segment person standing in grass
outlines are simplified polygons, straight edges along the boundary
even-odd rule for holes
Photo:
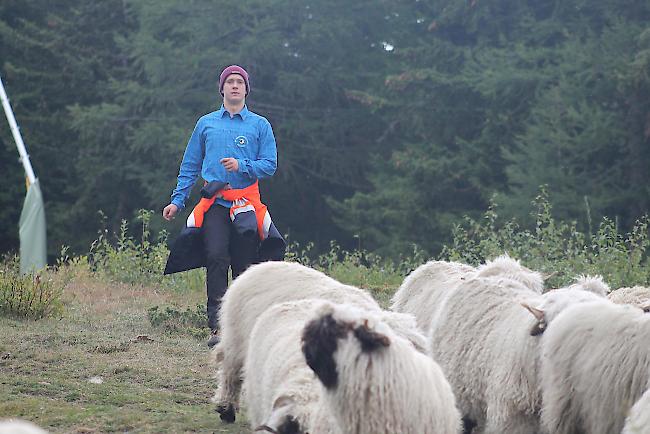
[[[185,249],[185,256],[194,254],[204,256],[202,263],[206,268],[207,304],[206,309],[208,326],[212,332],[207,345],[213,347],[219,340],[218,314],[221,300],[227,289],[229,267],[234,279],[250,265],[264,259],[282,259],[284,255],[284,239],[281,244],[281,250],[260,259],[260,243],[269,238],[282,238],[270,221],[266,207],[261,203],[257,180],[273,177],[277,167],[277,152],[275,139],[270,122],[265,118],[249,110],[246,104],[246,98],[250,92],[249,74],[242,66],[232,65],[225,68],[219,78],[219,90],[224,100],[219,110],[206,114],[199,119],[189,140],[181,163],[176,187],[171,196],[171,202],[162,211],[163,218],[170,221],[184,208],[186,200],[199,174],[205,182],[201,200],[188,219],[188,226],[200,227],[196,251]],[[204,195],[205,190],[215,185],[217,190]]]

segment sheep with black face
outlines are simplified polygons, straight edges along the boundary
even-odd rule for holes
[[[301,349],[301,338],[303,327],[313,316],[316,309],[326,301],[316,299],[307,299],[276,304],[265,311],[257,320],[251,334],[246,361],[244,367],[242,402],[252,429],[279,434],[340,434],[321,401],[322,387],[305,362]]]
[[[221,341],[213,350],[213,356],[217,369],[218,387],[213,398],[222,420],[233,423],[238,405],[242,379],[242,370],[248,354],[248,345],[255,322],[266,309],[278,303],[307,299],[322,299],[337,303],[351,304],[368,310],[382,312],[382,317],[397,333],[413,343],[419,351],[425,352],[426,340],[418,330],[413,317],[382,310],[378,303],[366,291],[337,281],[321,272],[296,263],[284,262],[266,262],[251,267],[234,280],[223,298],[222,306],[220,311]]]
[[[342,434],[373,434],[392,433],[411,434],[458,433],[461,429],[460,417],[451,388],[438,365],[430,358],[415,349],[412,343],[396,334],[375,312],[361,310],[354,307],[327,303],[317,310],[313,319],[305,326],[302,339],[302,348],[307,365],[313,370],[323,386],[323,402]]]
[[[217,369],[218,386],[212,401],[216,403],[221,419],[226,422],[235,422],[235,412],[239,405],[242,377],[242,369],[246,360],[250,337],[256,321],[265,310],[274,304],[294,300],[320,298],[336,302],[350,303],[369,309],[381,310],[378,304],[366,291],[340,283],[321,272],[296,263],[286,262],[265,262],[252,266],[233,281],[223,298],[220,311],[221,341],[214,348],[212,353]]]

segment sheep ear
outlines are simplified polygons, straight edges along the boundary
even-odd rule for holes
[[[338,339],[344,337],[346,332],[344,327],[337,323],[331,314],[327,314],[310,321],[303,330],[302,339],[302,350],[307,364],[314,372],[322,383],[327,389],[331,389],[337,386],[338,382],[338,373],[334,357],[334,353],[338,346]]]
[[[647,305],[643,307],[642,308],[644,312],[649,313],[650,313],[650,304]]]
[[[529,311],[538,321],[542,321],[545,319],[545,315],[544,311],[534,307],[522,301],[521,305]]]
[[[363,352],[371,352],[376,350],[381,347],[388,347],[390,344],[390,339],[385,335],[370,329],[366,319],[362,325],[354,329],[354,334],[361,344],[361,348]]]
[[[530,331],[530,335],[535,336],[542,334],[546,330],[547,324],[544,311],[536,308],[526,303],[521,302],[521,305],[525,308],[534,316],[537,321],[532,327]]]

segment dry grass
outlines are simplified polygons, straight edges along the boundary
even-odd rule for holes
[[[204,340],[198,340],[188,335],[170,334],[160,328],[153,328],[146,317],[148,307],[172,305],[181,307],[194,306],[205,301],[203,293],[164,293],[153,288],[134,287],[122,284],[107,284],[99,282],[86,275],[77,277],[65,290],[66,313],[64,318],[25,322],[0,317],[0,332],[3,337],[0,343],[0,418],[17,417],[30,420],[54,433],[157,432],[199,432],[238,433],[250,432],[245,424],[223,425],[209,400],[214,388],[208,350]]]

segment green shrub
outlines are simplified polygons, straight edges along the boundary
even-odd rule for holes
[[[155,327],[163,328],[166,332],[173,333],[187,334],[203,339],[209,330],[206,323],[205,307],[199,304],[193,309],[189,307],[181,311],[174,307],[167,307],[163,308],[156,306],[148,309],[147,313],[150,323]]]
[[[119,233],[111,239],[106,229],[101,230],[99,236],[92,244],[90,251],[90,259],[94,273],[101,278],[123,283],[158,286],[165,289],[186,290],[198,290],[205,286],[204,270],[194,270],[187,272],[164,276],[163,273],[169,253],[167,242],[168,235],[166,231],[161,231],[156,240],[152,242],[149,224],[153,211],[140,209],[138,213],[137,219],[141,224],[141,235],[139,241],[129,234],[129,226],[127,220],[122,220]]]
[[[288,243],[286,260],[300,263],[322,271],[326,274],[344,283],[367,289],[384,307],[388,306],[390,298],[395,290],[399,286],[406,275],[426,261],[427,257],[424,251],[414,245],[412,255],[402,256],[396,261],[384,258],[374,253],[363,250],[349,251],[341,248],[336,242],[332,240],[329,251],[315,256],[313,254],[313,244],[309,243],[305,247],[301,247],[299,243]]]
[[[19,268],[19,261],[17,257],[4,259],[0,272],[0,315],[26,319],[40,319],[52,316],[60,316],[63,312],[63,304],[61,298],[65,284],[59,286],[56,281],[50,277],[51,273],[47,270],[34,274],[20,275]]]
[[[605,217],[594,234],[586,234],[577,230],[576,222],[557,222],[553,217],[547,191],[544,187],[534,201],[535,228],[531,230],[522,228],[513,220],[500,223],[494,202],[489,208],[480,222],[467,218],[453,229],[453,244],[444,247],[440,259],[451,260],[477,265],[506,252],[531,268],[542,272],[549,277],[545,285],[551,288],[565,285],[581,274],[602,275],[612,289],[623,286],[646,285],[650,284],[650,266],[648,257],[650,242],[648,231],[649,219],[647,215],[638,219],[631,233],[621,234],[614,220]]]

